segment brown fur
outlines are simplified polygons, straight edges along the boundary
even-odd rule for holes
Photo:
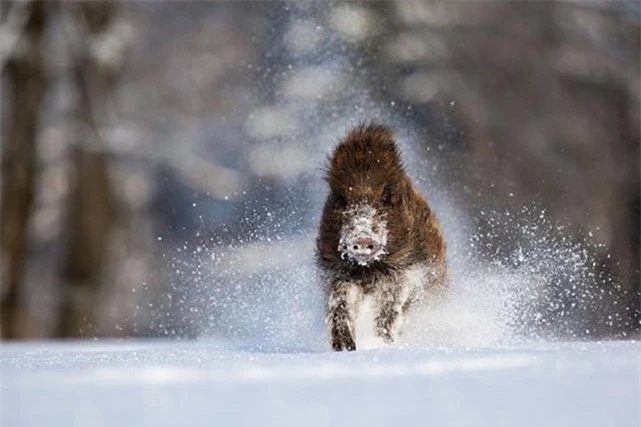
[[[391,130],[383,126],[371,125],[362,125],[350,131],[333,153],[326,177],[330,190],[322,215],[317,245],[318,263],[326,277],[330,299],[327,318],[332,345],[335,350],[355,350],[353,323],[359,294],[378,291],[380,303],[376,323],[377,333],[387,341],[392,341],[398,317],[420,298],[410,295],[403,291],[404,271],[416,265],[426,266],[429,272],[422,282],[423,291],[445,286],[447,282],[446,251],[445,241],[437,220],[428,205],[426,200],[414,187],[405,171]],[[383,214],[387,223],[388,235],[386,248],[387,254],[381,259],[366,266],[359,265],[342,258],[338,248],[342,224],[346,221],[346,208],[358,203],[367,203]],[[348,291],[350,285],[354,287],[354,298]]]

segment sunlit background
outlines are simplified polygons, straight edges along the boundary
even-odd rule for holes
[[[637,2],[420,2],[399,0],[383,2],[1,2],[0,30],[2,173],[1,240],[1,332],[3,338],[201,337],[298,347],[323,341],[323,295],[313,262],[315,233],[326,190],[321,174],[328,154],[350,126],[369,119],[395,128],[410,174],[432,204],[445,229],[455,277],[452,302],[436,312],[445,323],[417,329],[450,344],[453,336],[474,336],[483,344],[512,337],[579,338],[618,338],[638,335],[640,314],[639,253],[640,207],[639,97],[641,8]]]

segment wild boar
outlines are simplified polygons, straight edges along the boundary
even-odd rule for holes
[[[446,243],[438,222],[426,200],[416,189],[407,175],[392,131],[385,126],[369,124],[355,127],[335,148],[326,172],[326,180],[331,188],[323,209],[317,241],[317,259],[327,290],[328,300],[326,322],[332,348],[337,351],[356,349],[354,322],[365,297],[374,302],[373,326],[375,334],[389,344],[400,335],[405,313],[423,301],[431,293],[442,293],[448,286],[448,271],[446,259]]]

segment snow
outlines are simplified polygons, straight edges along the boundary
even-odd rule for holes
[[[476,348],[454,347],[390,348],[342,353],[306,351],[302,349],[263,348],[213,341],[42,342],[1,345],[2,399],[1,426],[145,426],[294,425],[315,426],[336,425],[365,426],[392,425],[413,426],[598,426],[635,427],[641,425],[641,342],[628,341],[594,342],[532,343],[517,346]]]

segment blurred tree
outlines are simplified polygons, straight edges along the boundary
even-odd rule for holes
[[[45,2],[36,1],[20,3],[3,3],[1,12],[3,41],[2,72],[10,85],[10,102],[3,106],[7,111],[7,138],[2,141],[2,195],[1,215],[2,297],[0,309],[2,337],[13,338],[32,335],[34,326],[30,314],[26,308],[23,283],[28,249],[28,226],[32,211],[36,184],[37,139],[41,112],[41,104],[47,84],[43,56],[43,39],[50,5]]]
[[[121,291],[122,284],[131,292],[131,283],[124,283],[121,274],[129,274],[128,280],[141,280],[141,254],[131,256],[131,247],[141,248],[137,236],[151,231],[138,214],[145,202],[129,199],[131,191],[122,181],[116,182],[111,172],[117,153],[110,141],[114,126],[115,96],[128,42],[128,33],[119,13],[120,5],[114,2],[31,2],[3,3],[2,19],[2,46],[3,82],[12,97],[3,96],[7,128],[2,148],[2,337],[9,338],[47,336],[74,337],[133,333],[135,311],[132,294]],[[52,168],[37,141],[44,137],[41,116],[53,116],[50,111],[42,112],[41,104],[49,88],[64,81],[63,87],[65,103],[56,102],[45,105],[49,110],[67,112],[54,119],[65,124],[60,127],[63,138],[55,142],[57,152],[63,153],[69,191],[60,192],[57,203],[66,206],[60,210],[67,219],[59,224],[61,230],[49,230],[48,235],[57,237],[56,247],[65,251],[63,256],[54,256],[54,265],[41,267],[49,274],[45,277],[55,288],[54,297],[58,302],[50,311],[43,307],[34,307],[34,292],[46,291],[44,284],[37,286],[27,283],[25,276],[44,253],[34,230],[34,202],[55,189],[38,177]],[[51,318],[43,325],[39,310],[47,311]],[[118,330],[106,332],[104,327],[115,326]],[[122,218],[123,212],[131,215],[128,221]],[[108,307],[116,299],[118,307]]]
[[[74,80],[79,94],[75,112],[78,130],[73,155],[72,194],[69,198],[68,249],[61,283],[64,287],[62,311],[59,317],[59,337],[96,336],[97,315],[100,305],[99,299],[107,272],[105,271],[117,213],[110,174],[110,153],[104,133],[111,114],[108,110],[122,63],[122,57],[107,43],[119,43],[113,24],[117,4],[112,2],[82,2],[73,5],[65,22],[72,37],[72,54]],[[73,43],[80,39],[83,43]]]

